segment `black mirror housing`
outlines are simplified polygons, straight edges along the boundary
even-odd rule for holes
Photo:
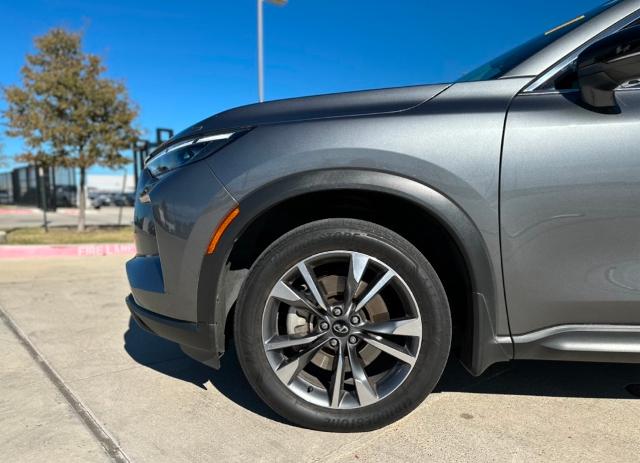
[[[589,47],[580,54],[577,61],[577,69],[578,81],[583,101],[591,107],[606,109],[618,108],[615,97],[615,89],[624,83],[640,76],[640,26],[635,26],[615,33]]]

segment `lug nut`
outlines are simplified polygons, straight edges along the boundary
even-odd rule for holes
[[[333,315],[337,317],[342,315],[342,309],[341,309],[337,307],[335,308],[332,310]]]
[[[329,328],[329,324],[326,322],[321,322],[320,325],[320,329],[324,331],[328,330]]]
[[[352,344],[356,344],[358,342],[358,338],[357,337],[352,335],[352,336],[349,337],[349,343]]]
[[[355,315],[351,317],[351,323],[354,324],[359,324],[360,322],[361,321],[359,316]]]
[[[333,347],[337,347],[338,345],[338,340],[336,339],[331,339],[330,344]]]

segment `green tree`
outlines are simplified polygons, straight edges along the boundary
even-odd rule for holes
[[[106,69],[98,56],[82,52],[82,34],[56,28],[35,39],[36,53],[26,55],[26,65],[21,69],[22,85],[3,88],[8,105],[4,113],[8,125],[7,135],[24,139],[26,150],[18,159],[40,165],[54,165],[78,168],[79,172],[79,211],[78,230],[83,231],[85,227],[86,196],[86,172],[89,167],[97,165],[115,168],[131,161],[120,153],[131,146],[140,133],[132,124],[137,115],[137,109],[129,99],[124,84],[102,76]]]

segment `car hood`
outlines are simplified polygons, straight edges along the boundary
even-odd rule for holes
[[[202,121],[176,135],[175,139],[191,136],[201,132],[205,133],[271,124],[341,117],[370,115],[399,112],[410,109],[431,99],[450,86],[447,84],[429,85],[351,92],[287,99],[249,105],[236,108],[217,114]]]

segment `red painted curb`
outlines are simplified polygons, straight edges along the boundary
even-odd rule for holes
[[[8,209],[0,208],[0,215],[32,215],[36,214],[39,210],[29,209]]]
[[[90,256],[135,255],[135,245],[132,243],[113,243],[111,244],[86,244],[64,245],[0,245],[0,259],[10,259],[45,258],[71,256],[78,257]]]

